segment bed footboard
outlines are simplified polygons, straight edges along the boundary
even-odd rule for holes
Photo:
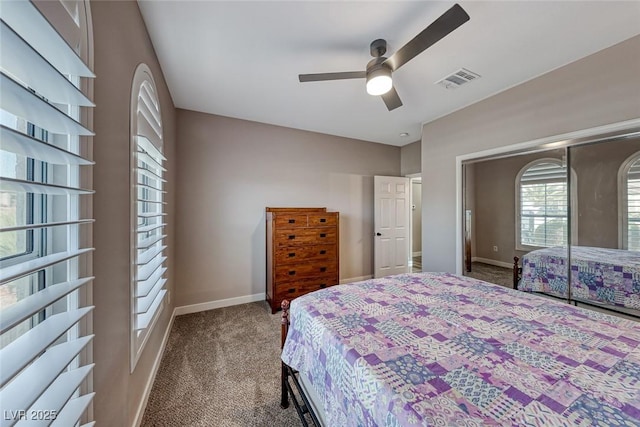
[[[522,273],[522,269],[519,265],[519,257],[516,256],[512,259],[514,259],[513,270],[513,289],[518,289],[518,285],[521,278]]]

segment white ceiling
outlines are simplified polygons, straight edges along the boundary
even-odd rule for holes
[[[363,71],[370,58],[369,43],[381,37],[388,41],[388,57],[455,3],[448,1],[161,1],[138,0],[140,7],[176,107],[237,118],[400,146],[421,139],[421,125],[480,100],[629,38],[640,33],[640,1],[619,2],[613,1],[459,1],[470,16],[469,21],[395,72],[394,84],[405,105],[389,113],[381,99],[367,94],[364,79],[305,83],[298,83],[298,74],[346,71]],[[454,90],[448,90],[433,83],[463,67],[480,74],[481,78]],[[409,137],[400,137],[401,132],[409,132]]]

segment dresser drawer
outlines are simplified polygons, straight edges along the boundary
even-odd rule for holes
[[[335,277],[333,280],[321,279],[301,280],[300,281],[289,283],[284,286],[278,286],[275,291],[274,299],[278,300],[278,304],[284,299],[291,299],[305,294],[314,291],[336,285]]]
[[[300,246],[280,247],[275,250],[275,265],[294,264],[294,263],[309,262],[320,263],[326,260],[336,260],[337,256],[337,249],[334,243],[331,245],[308,245]]]
[[[311,264],[302,264],[277,266],[275,269],[275,276],[276,288],[281,283],[285,282],[296,281],[303,279],[312,279],[335,278],[337,275],[337,267],[334,259],[325,263],[318,262]]]
[[[278,230],[274,233],[277,246],[290,246],[315,244],[313,245],[323,244],[336,243],[337,237],[337,231],[335,227],[326,229],[320,228],[295,229],[283,230]]]
[[[287,214],[283,213],[275,215],[275,225],[277,229],[308,227],[308,219],[306,214]]]
[[[337,215],[334,213],[327,213],[323,214],[308,214],[308,223],[310,227],[327,227],[332,226],[330,227],[336,226],[337,222]]]

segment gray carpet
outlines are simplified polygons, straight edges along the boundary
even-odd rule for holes
[[[509,288],[513,288],[513,270],[509,268],[500,267],[477,262],[473,262],[471,272],[464,272],[464,275],[492,283],[504,286]]]
[[[222,427],[271,426],[275,427],[300,426],[300,422],[292,406],[285,410],[280,409],[280,314],[271,315],[265,302],[257,302],[176,317],[170,334],[165,352],[151,392],[141,426],[191,426]]]

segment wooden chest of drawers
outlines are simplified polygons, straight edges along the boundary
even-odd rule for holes
[[[278,310],[283,299],[292,299],[312,291],[339,284],[339,212],[327,212],[325,208],[268,208],[266,210],[266,238],[267,270],[266,297],[274,314]]]

